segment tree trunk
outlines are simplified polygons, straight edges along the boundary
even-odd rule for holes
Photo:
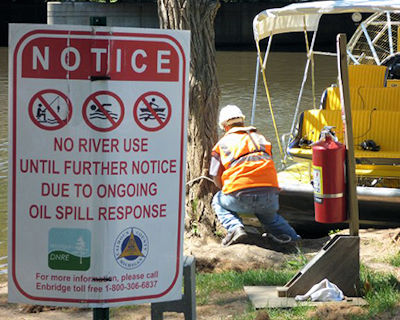
[[[187,162],[186,213],[185,226],[187,231],[191,231],[197,234],[204,235],[213,233],[216,228],[216,218],[211,207],[211,200],[216,188],[213,183],[206,179],[198,177],[208,176],[211,150],[217,140],[217,125],[216,120],[218,116],[219,90],[216,73],[214,20],[218,9],[220,5],[218,1],[208,0],[158,0],[158,12],[161,28],[168,29],[191,30],[191,56],[189,82],[190,80]]]

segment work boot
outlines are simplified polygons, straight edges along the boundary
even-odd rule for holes
[[[271,233],[263,233],[262,236],[263,238],[267,238],[268,240],[272,240],[272,241],[280,244],[284,244],[292,242],[292,238],[288,235],[286,234],[282,234],[278,236],[275,236]]]
[[[222,246],[225,247],[229,246],[229,245],[237,243],[247,237],[247,234],[243,227],[241,226],[242,227],[238,227],[232,231],[228,233],[222,241]]]
[[[279,244],[283,244],[292,243],[301,239],[301,237],[299,237],[296,239],[292,239],[289,235],[285,234],[282,234],[278,236],[274,235],[270,233],[263,233],[261,237],[266,238],[273,241],[274,242]]]

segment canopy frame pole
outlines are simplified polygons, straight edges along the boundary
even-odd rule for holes
[[[304,32],[306,48],[307,52],[307,56],[310,58],[311,62],[311,72],[312,92],[313,106],[314,110],[316,108],[316,104],[315,99],[316,101],[315,94],[315,68],[314,61],[313,52],[314,51],[310,50],[307,32],[306,21],[306,19],[304,15],[303,18],[304,28],[303,32]]]
[[[300,104],[304,89],[306,81],[307,81],[307,77],[310,64],[310,57],[308,57],[305,69],[301,86],[300,90],[295,109],[295,111],[291,127],[289,139],[293,138],[293,135],[297,118],[298,116]],[[314,47],[317,31],[315,29],[310,49],[312,51]]]
[[[336,57],[338,55],[335,53],[327,52],[319,51],[315,51],[314,49],[313,54],[316,55],[320,55]]]
[[[266,67],[266,64],[269,56],[270,48],[271,48],[273,35],[271,34],[269,38],[267,47],[264,57],[265,59],[263,63],[263,66],[262,66],[265,71]]]
[[[251,125],[255,124],[254,123],[254,120],[256,108],[257,91],[259,78],[260,66],[260,57],[261,53],[259,49],[258,51],[257,56],[257,62],[255,80],[253,95],[252,109],[251,120]],[[272,36],[273,38],[272,34],[269,39],[267,48],[264,56],[265,58],[262,68],[265,69],[266,67],[267,58],[268,58],[272,42]]]
[[[390,12],[386,12],[387,19],[388,33],[389,43],[390,55],[392,55],[394,54],[393,43],[392,32],[391,23]]]
[[[257,56],[256,71],[254,87],[253,96],[252,106],[251,121],[251,125],[254,125],[254,120],[256,108],[257,90],[259,77],[260,67],[259,61],[260,59],[258,55]]]

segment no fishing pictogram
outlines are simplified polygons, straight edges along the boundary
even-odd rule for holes
[[[40,128],[46,130],[55,130],[63,128],[68,123],[72,116],[72,105],[70,100],[63,92],[53,89],[45,89],[35,94],[31,99],[29,103],[29,115],[33,123]]]
[[[114,93],[109,91],[99,91],[90,95],[85,101],[83,105],[82,111],[83,117],[88,126],[97,131],[104,132],[112,131],[118,127],[122,121],[124,117],[124,106],[122,101],[120,97]]]
[[[134,105],[133,113],[135,121],[138,125],[138,126],[147,131],[157,131],[165,127],[169,121],[171,117],[171,104],[166,96],[159,92],[152,91],[143,94],[138,98]]]

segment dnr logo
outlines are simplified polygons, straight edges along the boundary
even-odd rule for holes
[[[48,267],[55,270],[74,270],[85,271],[89,269],[90,265],[91,234],[89,230],[85,229],[61,228],[52,228],[49,230],[48,253]]]
[[[118,264],[123,268],[131,270],[136,268],[141,265],[146,258],[148,253],[149,248],[149,244],[148,239],[145,233],[141,230],[137,228],[132,227],[124,230],[119,234],[115,242],[114,247],[114,256]]]

